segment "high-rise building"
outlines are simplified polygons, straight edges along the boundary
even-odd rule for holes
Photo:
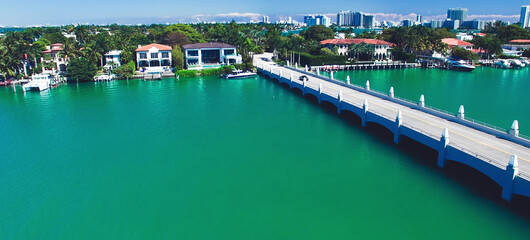
[[[337,25],[340,26],[349,26],[367,28],[374,28],[376,20],[374,15],[366,14],[361,12],[343,11],[342,11],[337,14]]]
[[[363,15],[363,21],[362,26],[365,28],[370,29],[375,27],[375,19],[374,15],[370,15],[367,14]]]
[[[422,19],[422,15],[420,15],[418,14],[416,18],[416,22],[420,23],[421,25]]]
[[[521,27],[526,28],[530,27],[530,21],[529,17],[530,13],[530,5],[525,5],[527,6],[522,6],[521,10],[520,21]]]
[[[304,21],[308,27],[310,27],[316,25],[323,25],[327,27],[329,27],[331,24],[331,20],[329,17],[322,15],[307,15],[305,16],[304,17]]]
[[[443,25],[443,21],[439,20],[431,20],[431,28],[441,28]]]
[[[270,23],[269,18],[269,16],[263,16],[263,23]]]
[[[288,22],[286,23],[290,24],[293,24],[292,19],[292,17],[288,17]]]
[[[457,20],[460,22],[462,22],[466,20],[468,12],[468,9],[466,8],[449,8],[447,12],[447,18],[451,19],[452,20]]]

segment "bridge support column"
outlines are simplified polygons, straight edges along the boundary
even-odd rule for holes
[[[465,106],[461,105],[458,111],[457,118],[463,120],[465,119],[465,114],[464,107]]]
[[[342,90],[339,89],[337,100],[338,100],[337,109],[337,113],[340,114],[341,114],[341,110],[342,96]]]
[[[322,83],[319,83],[319,87],[318,91],[319,91],[318,101],[319,105],[321,102],[322,88]]]
[[[517,155],[512,155],[510,159],[509,163],[506,169],[506,178],[504,183],[502,187],[503,188],[502,193],[502,199],[503,199],[509,202],[511,201],[512,197],[513,183],[514,185],[515,178],[518,173],[519,169],[518,168],[518,159]]]
[[[509,133],[511,136],[518,137],[519,133],[519,129],[518,120],[514,120],[514,121],[512,125]]]
[[[303,83],[303,94],[305,97],[306,91],[306,78],[304,78]]]
[[[368,91],[370,91],[370,83],[368,79],[366,82],[365,89]]]
[[[290,79],[289,86],[291,88],[292,88],[293,82],[293,77],[294,79],[293,73],[290,74],[290,78],[289,81]]]
[[[362,127],[366,127],[366,122],[368,110],[368,102],[367,98],[365,98],[363,104],[363,110],[362,123]]]
[[[397,144],[399,143],[400,130],[402,123],[402,114],[401,110],[399,110],[396,117],[395,121],[396,125],[396,128],[394,132],[394,143]]]
[[[348,75],[346,79],[346,84],[350,85],[350,76]]]
[[[425,107],[425,98],[423,94],[420,96],[420,99],[418,103],[419,106],[421,107]]]
[[[391,98],[394,98],[394,89],[395,88],[391,87],[389,93],[389,95],[387,95]]]
[[[447,147],[449,143],[449,132],[447,128],[444,128],[440,141],[440,149],[437,151],[439,152],[438,156],[438,160],[437,165],[442,168],[445,166],[445,152]]]

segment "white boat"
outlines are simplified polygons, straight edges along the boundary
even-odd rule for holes
[[[47,74],[35,74],[37,75],[32,75],[32,80],[29,82],[23,85],[22,86],[23,91],[43,91],[47,89],[49,89],[51,82],[53,78],[51,75]]]
[[[456,61],[452,60],[448,60],[448,65],[450,69],[460,71],[473,71],[476,67],[472,65],[469,64],[463,60]]]
[[[510,65],[515,68],[522,68],[526,66],[526,64],[522,63],[520,60],[516,59],[510,59],[509,62]]]
[[[496,67],[503,68],[511,68],[511,65],[508,60],[502,59],[500,59],[496,61],[495,60],[494,64]]]
[[[94,77],[94,81],[98,82],[99,81],[109,81],[113,80],[114,76],[112,75],[108,75],[104,74],[106,75],[98,75]]]
[[[245,78],[252,77],[256,76],[258,74],[250,71],[244,72],[241,70],[234,70],[232,73],[223,75],[221,76],[227,79]]]

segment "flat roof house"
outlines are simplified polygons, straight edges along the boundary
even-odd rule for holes
[[[105,63],[104,68],[107,70],[111,70],[121,66],[121,55],[122,51],[120,50],[114,50],[110,51],[104,55],[105,59]]]
[[[164,72],[171,71],[172,59],[172,47],[165,45],[155,43],[143,46],[139,45],[136,51],[136,56],[137,66],[140,71],[150,73],[159,73]]]
[[[242,59],[241,55],[238,55],[236,47],[228,44],[222,43],[197,43],[193,44],[182,45],[184,52],[186,68],[191,69],[217,68],[225,65],[242,63]]]

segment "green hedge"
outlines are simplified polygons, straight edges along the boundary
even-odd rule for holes
[[[339,56],[319,55],[315,56],[307,53],[301,53],[300,58],[301,66],[305,66],[306,65],[311,66],[332,65],[342,65],[347,64],[347,56]]]
[[[176,75],[182,77],[196,77],[197,75],[197,71],[195,70],[178,70],[177,72],[176,70]]]

